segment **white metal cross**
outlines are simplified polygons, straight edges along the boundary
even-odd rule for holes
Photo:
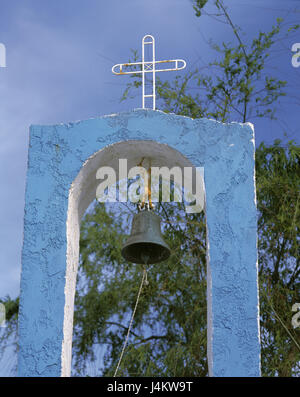
[[[117,64],[112,67],[112,72],[117,75],[131,74],[142,73],[142,108],[145,109],[145,98],[149,97],[153,97],[153,108],[154,110],[156,105],[155,78],[155,72],[173,71],[177,71],[186,68],[186,62],[181,59],[169,60],[155,61],[155,42],[154,37],[150,35],[145,35],[142,40],[142,62],[125,63],[121,64]],[[152,94],[145,94],[145,73],[152,73]],[[152,61],[145,61],[145,45],[152,45]],[[156,69],[156,64],[165,64],[168,63],[175,63],[175,67],[164,69]],[[142,70],[126,71],[122,71],[127,67],[135,66],[133,65],[140,65]],[[179,65],[182,63],[181,67]]]

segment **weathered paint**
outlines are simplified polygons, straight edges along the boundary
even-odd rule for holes
[[[208,119],[192,119],[158,111],[138,109],[134,111],[101,117],[74,123],[46,126],[31,126],[26,191],[19,324],[19,355],[18,370],[19,376],[70,376],[73,305],[78,257],[79,218],[93,199],[98,182],[94,176],[98,167],[111,164],[119,157],[131,156],[132,164],[139,158],[150,153],[154,158],[166,156],[166,164],[184,166],[191,164],[198,167],[204,167],[206,199],[208,278],[208,355],[210,376],[260,376],[259,314],[257,272],[257,235],[254,166],[254,133],[251,124],[224,124]]]

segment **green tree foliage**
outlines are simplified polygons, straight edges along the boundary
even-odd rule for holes
[[[300,352],[299,329],[293,329],[291,322],[291,308],[294,303],[300,301],[300,247],[299,243],[300,213],[300,148],[289,141],[288,149],[283,148],[278,139],[271,147],[267,147],[262,143],[256,151],[257,206],[259,211],[258,224],[258,242],[259,264],[260,298],[262,351],[262,365],[266,375],[292,376],[294,374],[300,375]]]
[[[170,112],[194,118],[209,117],[223,122],[238,121],[245,122],[256,117],[267,117],[275,119],[276,105],[279,98],[286,95],[283,89],[287,82],[268,75],[265,69],[265,63],[270,54],[269,50],[278,38],[282,21],[279,18],[269,33],[260,32],[258,36],[252,40],[251,45],[247,46],[241,42],[237,28],[233,28],[238,41],[238,45],[223,42],[221,46],[211,42],[211,47],[217,54],[217,60],[209,64],[209,75],[204,75],[197,69],[186,74],[182,77],[178,76],[171,82],[161,80],[157,75],[156,80],[156,95],[161,108],[166,112]],[[139,74],[133,74],[134,83],[129,83],[121,99],[127,99],[132,88],[137,88],[142,84]],[[135,50],[132,55],[136,61],[139,57]]]
[[[148,284],[143,288],[128,344],[118,375],[129,376],[207,376],[206,343],[206,267],[205,214],[186,214],[181,204],[159,204],[157,210],[161,217],[165,238],[172,250],[172,255],[165,263],[151,266],[147,272]],[[299,328],[294,330],[291,323],[293,303],[300,301],[299,290],[300,266],[299,262],[300,190],[300,148],[291,140],[286,147],[278,140],[272,145],[261,144],[256,150],[256,175],[258,222],[258,241],[262,359],[262,376],[300,376],[300,355]],[[97,366],[93,375],[113,376],[127,331],[142,275],[142,267],[126,263],[121,256],[121,247],[129,230],[130,218],[134,209],[131,205],[112,207],[97,204],[84,217],[81,228],[79,270],[75,306],[73,349],[73,374],[87,375],[90,362],[97,361],[98,346],[102,346],[104,353],[101,368]],[[208,117],[224,122],[233,121],[248,122],[256,117],[275,118],[279,99],[285,95],[285,82],[271,75],[265,64],[273,45],[282,31],[282,21],[278,20],[269,32],[261,32],[246,45],[242,42],[239,29],[232,21],[222,1],[217,0],[215,17],[222,18],[232,29],[236,43],[210,44],[216,52],[216,60],[210,64],[206,75],[197,70],[175,78],[172,82],[156,79],[157,97],[160,109],[193,118]],[[123,99],[127,98],[141,83],[138,73],[124,92]],[[204,14],[207,1],[195,0],[193,4],[197,16]],[[16,319],[18,304],[7,299],[6,304],[12,319]],[[9,332],[6,328],[1,341],[6,339]],[[298,26],[292,26],[288,31],[294,30]],[[139,55],[134,51],[133,60]]]
[[[5,355],[7,347],[12,347],[15,356],[18,348],[17,343],[17,327],[19,304],[19,298],[12,299],[8,296],[3,299],[0,299],[0,303],[4,304],[5,308],[5,328],[0,328],[0,361]],[[12,372],[16,369],[15,368],[11,368]],[[11,361],[16,361],[14,357]]]
[[[126,353],[122,362],[118,375],[129,376],[203,376],[207,373],[206,350],[206,288],[205,265],[205,227],[203,214],[186,214],[181,204],[177,206],[163,204],[156,209],[163,219],[164,232],[172,250],[172,255],[166,263],[150,266],[147,272],[148,283],[143,289]],[[118,208],[118,216],[98,202],[91,214],[87,214],[83,222],[81,234],[81,256],[80,267],[81,277],[87,281],[78,290],[76,301],[74,350],[76,355],[76,370],[82,371],[87,358],[92,358],[95,343],[107,346],[104,358],[104,375],[113,375],[126,336],[129,318],[134,307],[142,273],[142,267],[124,262],[120,254],[125,235],[127,214],[131,217],[130,206],[124,210]]]

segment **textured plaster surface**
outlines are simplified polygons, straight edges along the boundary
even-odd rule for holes
[[[105,116],[80,122],[48,126],[31,126],[26,189],[19,325],[19,353],[18,370],[19,376],[70,376],[74,297],[79,251],[79,230],[80,218],[95,196],[97,185],[96,172],[99,167],[109,165],[116,167],[117,158],[129,158],[129,164],[136,165],[143,155],[152,157],[159,165],[204,167],[206,198],[208,300],[208,356],[210,376],[260,376],[259,314],[257,276],[257,235],[254,174],[254,133],[251,124],[224,124],[208,119],[193,119],[157,111],[140,109],[131,112]]]

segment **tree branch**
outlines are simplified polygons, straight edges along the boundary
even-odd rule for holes
[[[128,331],[128,327],[125,326],[121,324],[120,323],[107,321],[107,322],[104,323],[110,325],[115,325],[122,328],[127,331]],[[136,337],[140,339],[142,338],[137,334],[131,330],[130,333]]]
[[[237,29],[233,23],[228,13],[221,0],[217,0],[216,4],[218,4],[221,8],[224,13],[224,14],[233,30],[234,33],[241,46],[242,50],[244,54],[245,58],[247,58],[247,54],[245,50],[243,42],[242,42],[240,37],[237,31]]]
[[[157,339],[155,340],[164,339],[168,339],[168,335],[160,335],[162,336],[157,335],[153,335],[151,336],[146,338],[140,339],[141,340],[137,342],[132,344],[134,346],[139,344],[144,343],[150,340]]]

